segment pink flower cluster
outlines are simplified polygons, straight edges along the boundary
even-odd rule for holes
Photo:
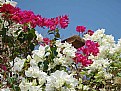
[[[91,54],[95,56],[97,56],[98,52],[99,54],[99,48],[98,50],[99,44],[94,42],[90,40],[88,40],[84,43],[86,44],[82,47],[77,49],[76,57],[74,59],[76,63],[82,63],[83,66],[87,66],[93,63],[94,62],[90,59],[88,59],[88,56],[92,55]]]
[[[64,29],[68,26],[69,22],[69,19],[67,15],[61,16],[55,17],[57,18],[53,18],[47,19],[49,18],[44,18],[40,15],[36,15],[31,11],[23,11],[19,8],[13,7],[13,6],[9,4],[5,4],[1,7],[0,8],[0,13],[3,13],[3,17],[6,19],[8,19],[8,18],[13,21],[17,23],[25,25],[30,24],[32,28],[35,28],[36,26],[45,27],[49,28],[51,30],[55,30],[56,28],[60,28]]]
[[[88,30],[87,33],[88,34],[91,36],[93,35],[94,31],[90,30]]]
[[[44,44],[49,45],[51,40],[48,38],[43,38],[43,43],[46,43]]]
[[[55,18],[49,18],[51,19],[44,18],[44,25],[50,29],[51,30],[56,30],[54,29],[59,28],[66,29],[64,28],[68,27],[69,21],[69,19],[67,15],[63,15],[65,16],[59,16]]]
[[[43,27],[44,26],[42,22],[43,22],[42,17],[38,15],[36,15],[31,11],[25,11],[27,10],[23,11],[15,12],[11,19],[17,23],[22,24],[30,24],[32,28],[35,28],[37,25]]]
[[[0,13],[13,14],[21,9],[11,6],[13,5],[7,4],[3,4],[2,8],[1,6],[0,9]]]
[[[94,31],[90,30],[89,30],[86,32],[86,28],[85,26],[77,26],[76,29],[77,32],[82,33],[84,33],[85,31],[87,35],[88,33],[90,36],[93,35]]]
[[[83,32],[81,33],[85,32],[86,28],[85,26],[77,26],[76,29],[77,32]]]
[[[76,53],[76,57],[74,59],[76,63],[80,63],[84,66],[87,66],[93,63],[94,62],[90,59],[88,59],[88,57],[81,54],[80,53]]]
[[[91,54],[95,56],[97,56],[98,52],[99,54],[99,48],[98,50],[99,44],[94,42],[90,40],[86,40],[85,42],[85,46],[84,46],[80,48],[78,48],[78,51],[82,51],[84,55],[89,56]]]

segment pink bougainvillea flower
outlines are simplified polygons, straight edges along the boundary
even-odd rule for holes
[[[87,66],[93,63],[94,62],[90,59],[88,59],[88,56],[92,55],[91,54],[95,56],[97,56],[99,52],[99,48],[98,50],[99,44],[94,42],[95,41],[87,40],[85,41],[85,45],[77,49],[76,56],[74,59],[76,63],[80,63],[84,66]]]
[[[15,22],[20,24],[27,25],[29,24],[31,28],[35,28],[37,26],[42,27],[46,27],[50,29],[51,30],[55,30],[57,28],[65,29],[68,25],[69,23],[69,19],[67,15],[61,16],[59,16],[55,18],[44,18],[40,15],[36,15],[31,11],[23,10],[25,11],[23,11],[16,7],[11,6],[13,5],[8,4],[4,4],[1,8],[0,6],[0,13],[4,13],[2,15],[2,17],[5,17],[5,19],[9,19]]]
[[[17,23],[20,23],[18,22],[22,19],[17,15],[16,14],[12,16],[11,19]]]
[[[35,15],[32,11],[28,11],[24,10],[26,11],[21,11],[17,12],[12,16],[12,20],[16,22],[16,23],[23,24],[30,24],[31,27],[34,28],[38,25],[39,26],[43,27],[43,26],[42,22],[43,24],[42,17],[38,15]]]
[[[76,29],[77,32],[83,32],[81,33],[85,32],[86,28],[85,26],[77,26]]]
[[[36,22],[39,27],[43,27],[44,25],[44,19],[41,15],[37,15],[37,22]]]
[[[45,26],[51,30],[55,30],[57,26],[55,18],[49,18],[51,19],[45,18],[44,19],[44,26]]]
[[[80,53],[76,53],[76,57],[74,59],[76,63],[80,63],[84,66],[88,66],[93,63],[93,61],[89,59],[88,58],[88,57],[81,54]]]
[[[83,66],[88,66],[94,62],[90,59],[89,59],[85,56],[84,55],[81,61],[81,62]]]
[[[97,47],[99,47],[100,46],[98,42],[96,42],[95,45]]]
[[[67,15],[63,16],[58,17],[60,18],[59,20],[59,24],[62,29],[66,29],[64,28],[68,27],[69,21],[69,19]]]
[[[15,13],[20,11],[20,8],[14,7],[12,5],[8,4],[3,4],[2,8],[1,6],[0,9],[0,13],[2,13],[2,17],[6,19],[6,20],[9,19],[11,20],[12,17]]]
[[[99,44],[94,42],[90,40],[86,40],[85,45],[87,49],[87,51],[88,51],[86,55],[94,54],[92,55],[97,56],[98,52],[99,54],[99,48],[98,50]],[[86,52],[85,51],[85,53],[86,53]],[[89,52],[89,53],[88,54],[88,52]]]
[[[18,16],[22,19],[18,22],[21,24],[25,24],[33,21],[34,17],[33,19],[34,13],[32,11],[28,11],[24,10],[26,11],[22,11],[18,13]]]
[[[13,5],[8,4],[4,4],[2,5],[4,6],[0,7],[0,13],[5,13],[14,14],[15,12],[20,10],[21,9],[11,6]]]
[[[5,71],[7,71],[7,67],[4,65],[0,64],[0,68]]]
[[[69,19],[67,15],[63,16],[59,16],[55,18],[49,18],[51,19],[44,18],[44,25],[51,30],[55,30],[57,28],[65,29],[68,25],[69,23]]]
[[[90,30],[88,30],[87,32],[91,37],[93,35],[94,31]]]
[[[50,43],[50,39],[48,38],[43,38],[43,42],[48,45]]]

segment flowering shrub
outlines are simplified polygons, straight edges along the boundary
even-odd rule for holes
[[[67,15],[59,16],[55,18],[44,18],[40,15],[36,15],[31,11],[22,11],[20,8],[16,7],[16,2],[12,1],[6,1],[2,0],[0,3],[0,33],[1,37],[0,56],[0,90],[3,91],[120,91],[121,79],[121,71],[120,73],[121,67],[120,68],[121,60],[121,38],[116,44],[112,35],[108,35],[104,34],[105,30],[103,29],[99,29],[96,31],[89,30],[86,32],[86,26],[77,26],[76,29],[77,32],[82,33],[82,37],[85,41],[85,45],[81,47],[76,49],[72,44],[65,41],[64,44],[60,38],[59,30],[67,27],[69,23],[69,19]],[[35,30],[36,26],[49,29],[48,32],[49,36],[51,33],[54,37],[53,39],[45,38]],[[39,47],[35,49],[35,45],[39,45]]]

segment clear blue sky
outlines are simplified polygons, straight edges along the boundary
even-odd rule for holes
[[[18,4],[17,6],[21,8],[23,10],[32,10],[35,14],[39,14],[43,16],[48,18],[55,17],[61,15],[65,15],[65,14],[69,15],[70,21],[69,27],[64,30],[61,30],[61,34],[62,38],[66,38],[72,35],[77,34],[77,33],[75,30],[76,26],[79,25],[83,25],[87,27],[87,29],[97,30],[99,28],[105,28],[106,30],[106,34],[112,34],[114,37],[115,35],[115,40],[119,39],[117,38],[121,38],[121,0],[14,0],[18,2]],[[46,36],[46,34],[47,30],[44,30],[40,28],[36,28],[42,35]]]

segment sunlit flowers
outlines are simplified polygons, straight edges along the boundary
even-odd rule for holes
[[[35,15],[34,12],[25,10],[23,11],[19,8],[15,7],[10,4],[3,4],[2,8],[1,6],[0,9],[0,13],[3,13],[2,16],[3,17],[11,20],[15,22],[20,24],[24,24],[24,26],[26,25],[27,27],[32,26],[30,27],[35,28],[37,26],[42,27],[46,27],[50,29],[51,30],[55,30],[57,28],[66,29],[64,28],[68,27],[69,21],[69,19],[67,15],[59,16],[55,18],[45,18],[40,15]]]
[[[0,21],[0,26],[3,46],[2,51],[3,51],[0,55],[0,87],[1,91],[11,91],[9,90],[16,91],[109,91],[109,87],[111,91],[120,91],[121,69],[121,38],[116,43],[113,36],[105,34],[105,29],[98,29],[97,31],[87,30],[85,26],[77,26],[76,30],[79,34],[82,34],[82,38],[79,38],[79,40],[83,39],[83,45],[79,47],[75,47],[73,40],[71,40],[72,42],[65,41],[61,40],[60,33],[59,29],[65,29],[69,23],[69,19],[67,15],[58,16],[54,18],[45,18],[40,15],[36,15],[33,11],[29,11],[25,10],[23,11],[19,8],[12,6],[11,1],[7,0],[7,2],[3,0],[0,3],[2,3],[0,9],[1,16],[0,17],[1,23]],[[48,32],[49,35],[52,34],[54,38],[49,39],[49,37],[44,37],[35,30],[36,25],[44,29],[49,29]],[[10,2],[9,4],[2,4],[5,3]]]
[[[47,79],[46,89],[45,87],[46,91],[50,91],[51,89],[51,91],[63,89],[61,88],[64,87],[66,85],[69,85],[67,86],[66,86],[65,90],[66,88],[70,89],[73,88],[73,90],[75,86],[76,87],[78,83],[78,82],[75,78],[74,79],[72,75],[68,75],[67,73],[63,71],[59,71],[57,70],[56,72],[51,74]]]
[[[21,59],[17,57],[14,59],[14,64],[12,60],[11,64],[13,71],[19,71],[17,72],[21,71],[24,66],[25,59]]]
[[[81,32],[81,33],[85,32],[86,28],[85,26],[77,26],[76,29],[77,32]]]
[[[87,31],[87,32],[90,36],[93,35],[94,31],[90,30]]]
[[[88,59],[88,56],[92,55],[97,56],[99,52],[99,48],[98,50],[99,44],[94,42],[90,40],[86,40],[85,43],[85,45],[83,47],[79,48],[78,49],[77,54],[76,52],[76,57],[74,59],[76,63],[80,63],[78,62],[82,63],[83,66],[87,66],[93,63],[94,62],[90,59]]]

